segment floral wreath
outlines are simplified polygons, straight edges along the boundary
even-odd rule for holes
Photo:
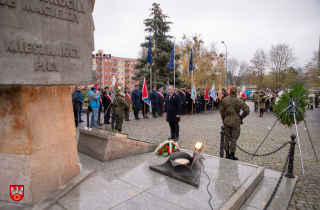
[[[151,154],[155,154],[162,155],[164,157],[166,157],[174,152],[180,152],[180,147],[179,149],[178,143],[175,142],[171,140],[167,140],[163,142],[155,149],[155,151]]]

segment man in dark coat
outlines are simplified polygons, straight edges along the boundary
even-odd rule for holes
[[[165,103],[165,113],[166,121],[170,123],[169,124],[171,132],[171,137],[167,138],[170,139],[174,139],[174,141],[180,140],[179,139],[179,124],[181,112],[181,99],[179,95],[180,94],[175,93],[174,90],[173,86],[169,86],[168,89],[168,95],[166,96]]]
[[[139,115],[140,106],[141,96],[141,91],[139,89],[139,85],[135,85],[135,90],[132,91],[132,98],[131,96],[132,100],[133,108],[136,121],[138,119],[140,119],[138,115]]]
[[[186,87],[182,86],[180,91],[179,93],[180,99],[181,97],[182,107],[182,115],[185,115],[186,113],[186,95],[185,88]]]
[[[84,103],[84,97],[81,91],[81,87],[80,86],[76,86],[76,90],[74,91],[74,95],[77,97],[79,106],[78,114],[79,122],[85,122],[81,119],[82,111],[82,106]]]
[[[164,102],[165,98],[163,94],[163,88],[162,86],[159,90],[158,95],[159,107],[158,112],[158,116],[162,117],[163,112]]]
[[[112,102],[112,99],[109,93],[109,88],[107,85],[104,89],[102,98],[102,102],[104,109],[104,124],[111,124],[110,121],[110,112],[112,105],[111,106]]]
[[[151,102],[152,110],[153,118],[157,117],[156,114],[156,112],[159,107],[158,92],[156,90],[156,86],[153,86],[153,90],[150,92],[150,96],[149,97]]]
[[[186,113],[191,114],[192,109],[193,101],[191,97],[191,89],[189,86],[188,89],[186,93]]]
[[[75,124],[76,128],[78,125],[78,113],[79,105],[78,100],[74,93],[72,93],[73,91],[71,88],[72,98],[73,110],[74,114]]]

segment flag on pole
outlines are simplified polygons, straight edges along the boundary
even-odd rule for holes
[[[204,99],[208,101],[210,100],[208,88],[207,84],[206,83],[206,88],[205,95]]]
[[[228,83],[227,93],[229,97],[230,94],[230,83]]]
[[[221,101],[223,96],[222,95],[222,91],[221,82],[220,82],[218,94],[218,97],[221,103]]]
[[[241,97],[244,99],[246,96],[246,90],[244,86],[245,85],[243,85],[241,93]]]
[[[169,81],[167,81],[166,88],[166,89],[165,93],[168,94]]]
[[[193,54],[191,49],[191,52],[189,64],[189,71],[190,73],[193,69]]]
[[[213,82],[210,94],[210,97],[213,98],[214,102],[217,98],[217,94],[215,89],[214,82]]]
[[[152,62],[152,48],[151,37],[150,35],[149,40],[148,55],[146,60],[149,62],[151,68]]]
[[[115,77],[115,73],[112,73],[112,85],[111,86],[113,87],[117,86],[117,82]]]
[[[169,64],[169,69],[172,69],[174,66],[174,56],[175,54],[174,49],[175,51],[174,46],[174,42],[173,44],[172,51]]]
[[[97,83],[93,85],[95,86],[94,87],[97,89],[98,89],[98,87]]]
[[[149,96],[148,98],[147,83],[145,77],[144,80],[142,92],[142,99],[146,104],[150,105]]]
[[[194,83],[191,94],[191,97],[193,101],[193,103],[197,103],[195,101],[196,94],[195,85],[195,81],[194,79]]]

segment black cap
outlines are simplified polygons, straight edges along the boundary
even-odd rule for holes
[[[191,87],[188,87],[188,89],[191,89]]]
[[[103,89],[109,89],[109,87],[107,86]]]
[[[96,88],[95,87],[91,87],[91,90],[95,90]]]
[[[126,86],[125,89],[129,90],[128,86],[127,88]]]
[[[183,88],[185,88],[185,86],[180,87]]]
[[[138,83],[137,85],[136,83],[135,87],[139,87]]]

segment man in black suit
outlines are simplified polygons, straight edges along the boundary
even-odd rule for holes
[[[171,137],[167,139],[174,139],[174,141],[180,140],[179,139],[179,124],[178,124],[180,120],[181,110],[182,106],[181,99],[179,95],[180,94],[175,93],[174,90],[173,86],[169,86],[168,89],[168,94],[165,99],[165,113],[166,121],[170,123],[169,124],[171,131]]]

